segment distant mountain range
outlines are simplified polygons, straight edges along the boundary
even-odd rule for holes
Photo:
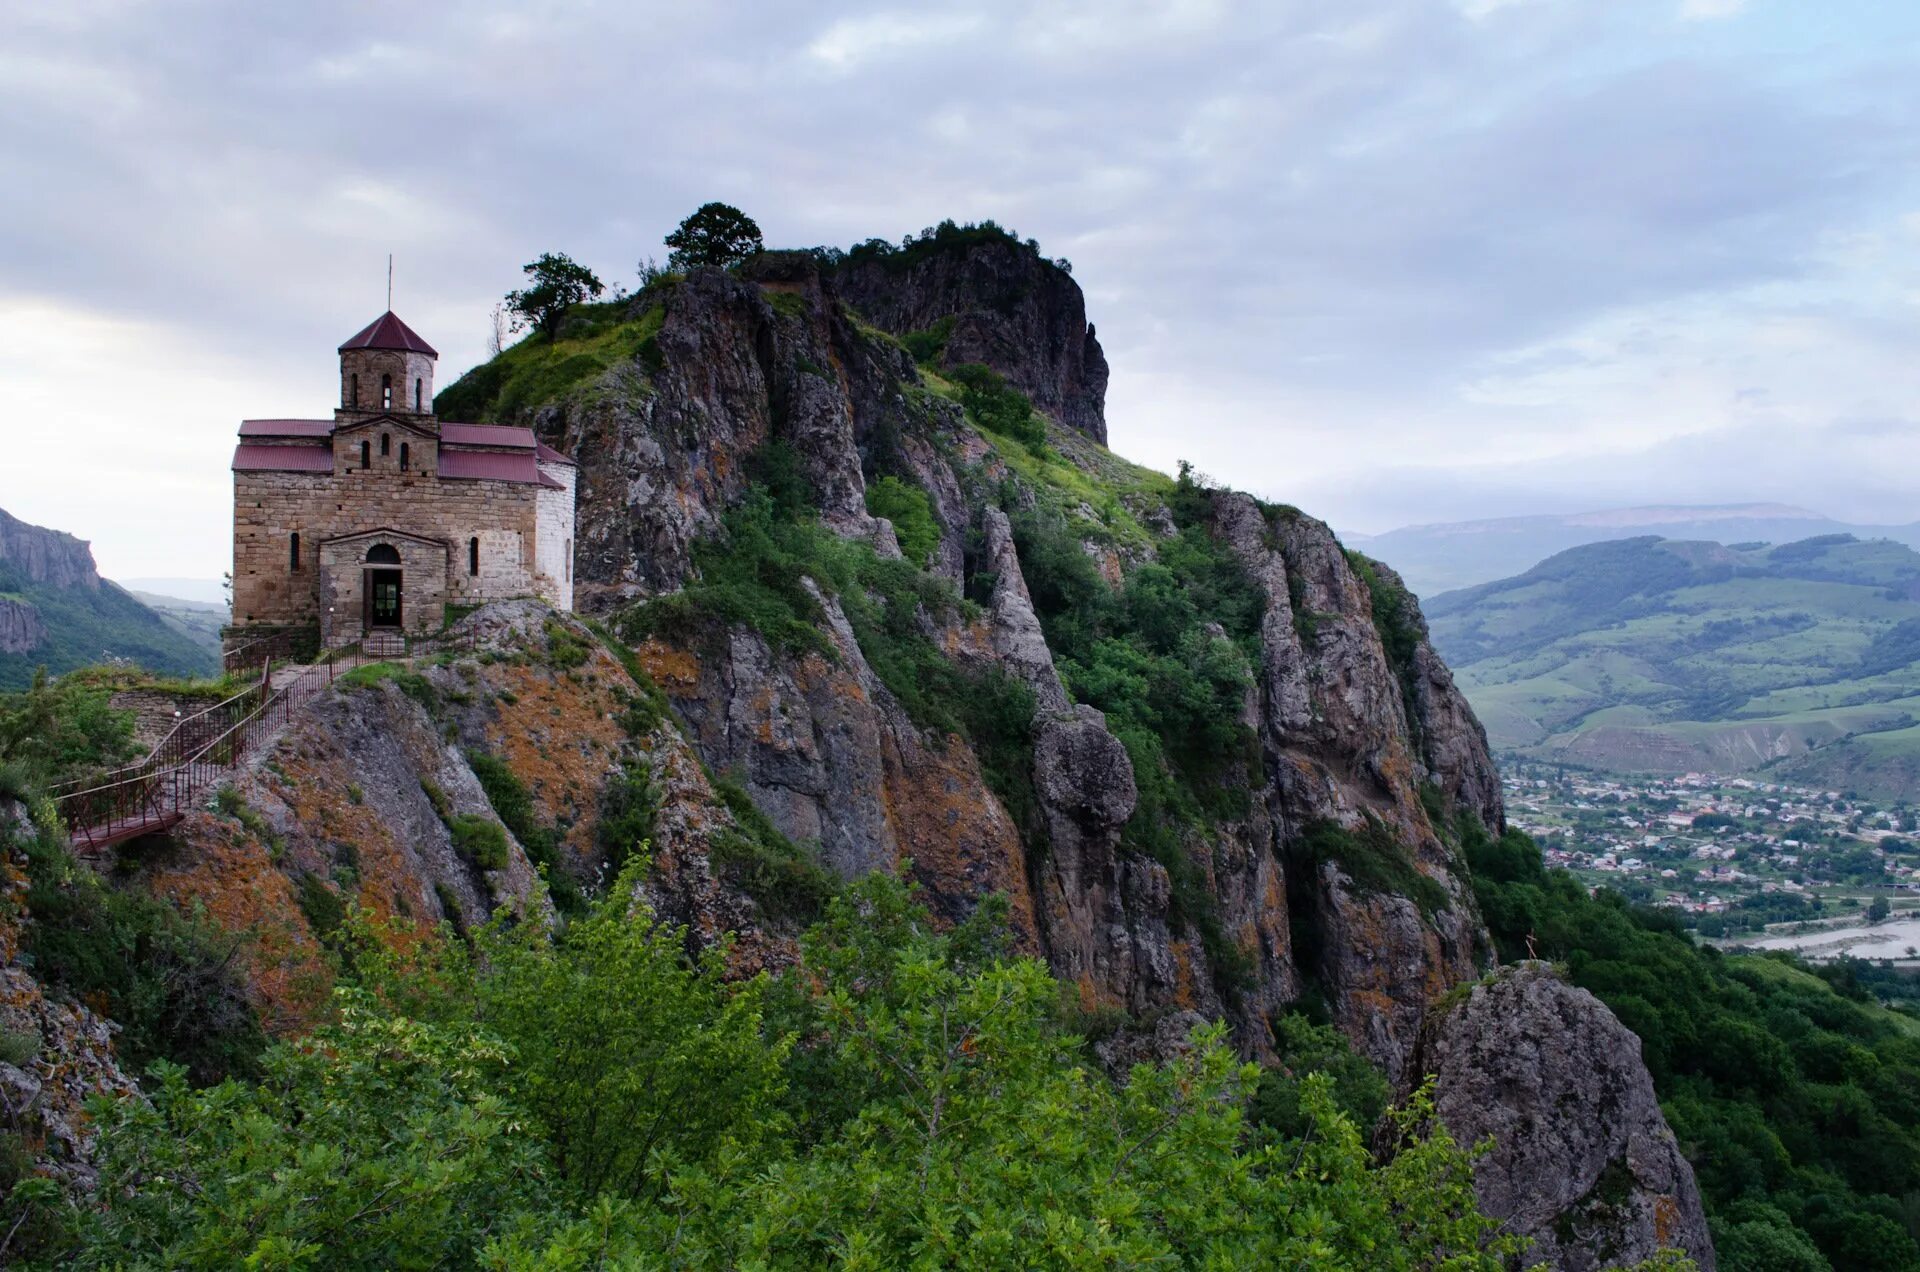
[[[1644,536],[1734,544],[1755,542],[1784,543],[1842,532],[1863,539],[1883,538],[1920,548],[1920,524],[1878,526],[1843,523],[1809,510],[1781,504],[1740,504],[1716,506],[1651,506],[1559,515],[1526,516],[1405,527],[1377,535],[1342,533],[1343,542],[1393,566],[1417,596],[1426,597],[1519,574],[1548,556],[1584,544]]]
[[[1434,639],[1499,750],[1620,771],[1762,772],[1782,779],[1891,796],[1920,792],[1920,553],[1901,543],[1832,533],[1772,547],[1669,540],[1648,536],[1588,544],[1559,553],[1514,577],[1436,596],[1424,603]]]
[[[118,585],[99,578],[88,544],[69,534],[27,524],[0,510],[0,690],[28,685],[39,666],[56,675],[83,665],[121,660],[164,673],[207,674],[219,669],[216,626],[212,647],[207,642],[204,619],[167,618]]]

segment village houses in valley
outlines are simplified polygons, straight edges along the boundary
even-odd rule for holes
[[[440,421],[433,411],[435,350],[389,310],[340,346],[340,402],[331,419],[253,419],[242,421],[235,457],[231,648],[277,630],[317,629],[323,646],[366,642],[387,648],[442,628],[448,607],[515,597],[536,596],[563,610],[571,610],[576,468],[573,461],[537,440],[527,428]]]

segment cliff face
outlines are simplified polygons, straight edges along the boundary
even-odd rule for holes
[[[58,588],[98,588],[100,583],[88,545],[70,534],[27,524],[0,509],[0,562],[11,566],[16,575],[28,581]]]
[[[1001,373],[1053,418],[1099,442],[1105,443],[1104,397],[1110,372],[1092,325],[1087,322],[1082,292],[1067,273],[1030,248],[1008,239],[981,242],[957,249],[921,247],[846,261],[834,274],[835,289],[868,320],[893,335],[944,329],[940,366],[982,363]]]
[[[1484,1211],[1535,1242],[1526,1259],[1568,1272],[1632,1265],[1665,1249],[1680,1249],[1708,1272],[1716,1263],[1695,1177],[1663,1117],[1636,1038],[1592,994],[1565,984],[1541,963],[1503,969],[1430,1027],[1423,1049],[1422,1068],[1436,1077],[1436,1110],[1456,1139],[1469,1144],[1491,1135],[1494,1147],[1475,1164],[1475,1190]]]
[[[651,287],[570,347],[563,328],[539,397],[467,390],[476,416],[527,423],[580,462],[576,595],[599,629],[528,603],[487,606],[455,626],[472,649],[407,672],[368,669],[305,711],[220,806],[192,816],[167,849],[139,854],[130,878],[259,937],[247,954],[256,1000],[271,1029],[299,1030],[323,1008],[325,947],[348,898],[407,933],[441,920],[467,926],[502,904],[537,923],[647,842],[649,900],[702,946],[728,939],[740,971],[785,964],[829,877],[909,873],[938,916],[957,921],[992,893],[1006,897],[1016,946],[1045,958],[1093,1019],[1118,1025],[1099,1047],[1112,1064],[1182,1044],[1189,1023],[1224,1016],[1248,1056],[1272,1055],[1271,1018],[1314,1001],[1404,1088],[1438,1066],[1450,1126],[1460,1101],[1506,1099],[1469,1081],[1481,1014],[1429,1015],[1492,959],[1453,841],[1464,818],[1499,833],[1505,817],[1484,734],[1430,644],[1417,605],[1389,569],[1344,551],[1325,525],[1293,510],[1132,467],[1100,446],[1105,369],[1072,279],[1017,244],[972,242],[873,260],[770,254],[733,274],[707,270]],[[1561,1030],[1539,1089],[1595,1103],[1597,1170],[1659,1139],[1644,1070],[1579,1011],[1550,1020],[1528,1000],[1484,1028]],[[1585,1156],[1564,1172],[1534,1158],[1513,1173],[1514,1216],[1561,1216],[1597,1243],[1620,1226],[1591,1210]],[[947,380],[940,370],[981,360],[1041,410]],[[1656,1165],[1634,1186],[1664,1188]]]
[[[1103,380],[1067,350],[1083,331],[1084,305],[1069,277],[1024,250],[1005,245],[822,269],[808,258],[767,257],[737,276],[704,270],[634,308],[660,307],[653,348],[531,414],[540,433],[581,460],[578,583],[584,606],[611,615],[699,580],[695,545],[726,542],[721,523],[756,478],[756,458],[779,442],[803,471],[824,526],[886,559],[900,556],[894,527],[866,509],[868,484],[889,475],[924,493],[937,536],[925,566],[978,600],[977,610],[920,611],[915,627],[965,674],[1002,674],[1026,685],[1036,704],[1020,783],[1034,793],[1022,826],[968,740],[920,725],[870,662],[835,598],[822,595],[824,647],[797,653],[739,622],[653,632],[641,652],[710,767],[735,773],[778,828],[844,876],[908,862],[940,911],[958,916],[989,890],[1010,896],[1017,928],[1087,1000],[1144,1014],[1191,1009],[1229,1016],[1250,1053],[1267,1050],[1266,1016],[1310,992],[1324,994],[1345,1030],[1390,1070],[1403,1067],[1426,1002],[1475,970],[1479,925],[1422,790],[1429,787],[1499,829],[1497,777],[1475,721],[1418,629],[1398,665],[1383,643],[1373,591],[1322,523],[1227,492],[1200,492],[1202,532],[1225,547],[1265,599],[1254,666],[1238,710],[1254,749],[1228,759],[1220,781],[1252,792],[1236,811],[1175,824],[1157,852],[1142,851],[1130,748],[1064,684],[1030,590],[1013,520],[1056,515],[1116,596],[1177,537],[1168,484],[1058,426],[1043,453],[984,430],[882,329],[919,330],[960,314],[929,367],[986,359],[1045,408],[1073,401],[1081,427],[1095,435]],[[1378,871],[1305,849],[1308,830],[1326,825],[1388,841],[1419,896],[1382,886]],[[977,326],[1011,351],[991,358],[955,336]],[[1413,598],[1396,589],[1387,599],[1419,624]]]
[[[36,607],[27,602],[0,597],[0,653],[24,653],[34,649],[44,642],[46,635],[45,626]]]

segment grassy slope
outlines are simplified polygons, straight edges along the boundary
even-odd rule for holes
[[[1899,784],[1920,765],[1920,641],[1909,647],[1907,622],[1920,629],[1920,553],[1890,541],[1821,541],[1737,550],[1712,545],[1633,540],[1572,549],[1513,579],[1435,598],[1429,609],[1435,637],[1498,746],[1617,767],[1755,768],[1770,762],[1807,780],[1826,781],[1841,774],[1864,787]]]

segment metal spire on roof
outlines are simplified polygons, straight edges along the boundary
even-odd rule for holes
[[[387,280],[387,301],[386,308],[388,312],[392,312],[393,257],[390,252],[388,261]]]

